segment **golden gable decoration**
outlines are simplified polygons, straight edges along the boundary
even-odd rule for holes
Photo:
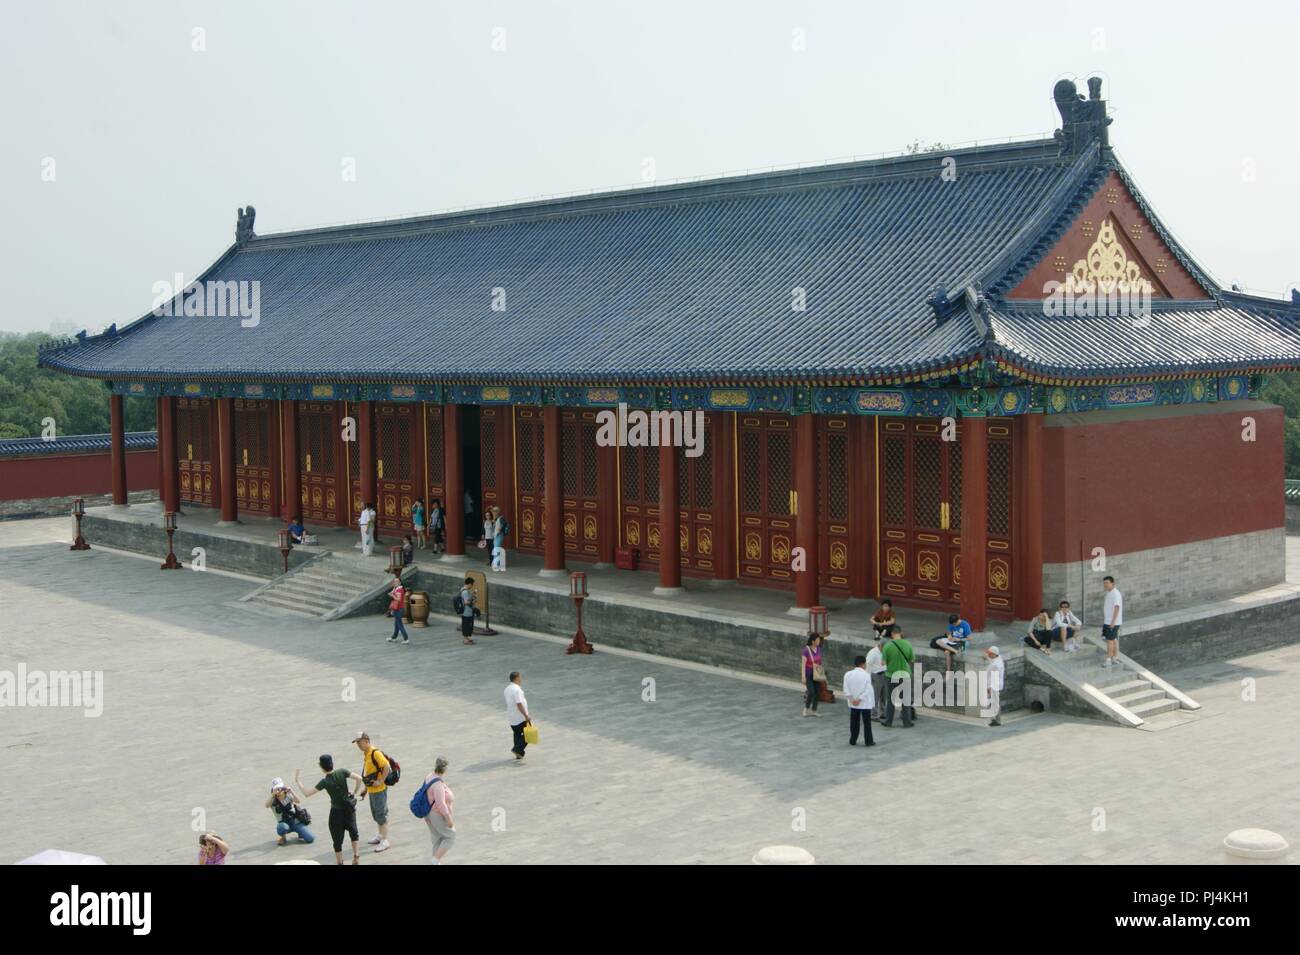
[[[1097,238],[1089,249],[1086,257],[1076,262],[1064,285],[1066,291],[1077,294],[1088,293],[1110,295],[1117,291],[1121,293],[1152,295],[1153,285],[1143,276],[1138,262],[1130,261],[1124,248],[1117,238],[1113,220],[1108,217],[1102,222]]]

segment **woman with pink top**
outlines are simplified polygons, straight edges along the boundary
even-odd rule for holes
[[[230,850],[229,845],[214,833],[206,832],[199,836],[199,849],[197,865],[224,865]]]
[[[434,771],[425,778],[424,785],[427,789],[427,794],[432,810],[423,818],[430,831],[433,851],[432,864],[439,865],[443,857],[452,848],[456,836],[453,818],[454,795],[443,778],[448,766],[448,760],[442,756],[436,759]]]
[[[819,683],[826,679],[822,661],[822,636],[815,634],[810,634],[801,655],[802,665],[802,675],[805,686],[803,716],[821,717],[818,711],[819,693]]]

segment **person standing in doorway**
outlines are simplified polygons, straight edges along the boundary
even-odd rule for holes
[[[517,762],[524,760],[527,743],[524,733],[525,727],[531,724],[531,717],[528,708],[527,701],[521,686],[521,675],[519,671],[512,671],[509,676],[509,681],[504,693],[507,715],[513,738],[512,752]]]
[[[444,780],[449,761],[443,757],[437,757],[433,772],[425,777],[424,784],[431,810],[424,820],[430,831],[432,846],[432,865],[439,865],[447,852],[453,847],[456,835],[453,816],[454,795]]]
[[[471,645],[475,643],[472,638],[476,608],[476,595],[474,591],[474,578],[466,577],[458,596],[461,608],[461,629],[464,645]]]
[[[991,646],[985,651],[988,692],[987,712],[991,717],[990,726],[1001,726],[1000,713],[1000,695],[1005,679],[1005,663],[997,646]]]
[[[342,845],[345,832],[350,836],[353,857],[352,865],[359,864],[359,838],[355,813],[356,799],[364,790],[364,781],[359,774],[340,768],[336,769],[331,754],[320,756],[319,765],[324,777],[313,787],[308,789],[303,786],[301,779],[301,770],[295,770],[295,781],[299,790],[308,798],[321,791],[329,793],[331,806],[328,823],[337,865],[343,865]],[[352,781],[358,785],[355,792],[349,792]]]
[[[801,653],[801,672],[805,688],[802,716],[820,717],[818,710],[819,694],[819,682],[826,680],[822,659],[822,637],[817,634],[810,634]]]
[[[1103,578],[1104,595],[1102,635],[1105,641],[1106,657],[1103,663],[1103,667],[1112,667],[1118,663],[1119,641],[1120,628],[1123,623],[1123,598],[1115,583],[1113,576],[1108,575]]]
[[[384,754],[372,745],[370,738],[364,730],[354,735],[353,743],[357,746],[363,756],[361,775],[366,785],[367,798],[372,816],[378,828],[377,836],[369,840],[368,844],[374,847],[373,852],[380,853],[391,847],[388,841],[388,816],[386,779],[391,771],[391,764]]]
[[[479,545],[484,551],[487,556],[487,563],[491,569],[493,557],[493,543],[495,535],[495,524],[491,507],[484,510],[482,525],[482,536]]]
[[[423,499],[417,499],[411,510],[411,516],[416,547],[422,550],[426,548],[426,517]]]
[[[912,695],[912,668],[915,658],[915,651],[904,637],[901,627],[896,624],[889,629],[882,653],[890,685],[883,727],[892,727],[896,708],[900,709],[903,728],[910,728],[915,718]]]
[[[371,556],[374,542],[373,525],[374,512],[370,503],[364,503],[358,518],[358,525],[361,537],[361,543],[362,553],[365,558]]]
[[[394,573],[393,587],[389,594],[390,598],[388,613],[393,619],[393,631],[387,642],[396,642],[400,632],[402,645],[410,645],[410,640],[403,621],[406,605],[406,592],[399,572]]]
[[[445,549],[445,516],[440,499],[433,499],[430,514],[429,527],[432,539],[434,554],[442,554]]]
[[[463,496],[464,524],[465,531],[468,532],[474,525],[475,504],[474,499],[470,491],[466,489]]]
[[[499,508],[494,506],[492,510],[492,557],[491,564],[492,570],[504,572],[506,567],[505,537],[508,525]]]
[[[871,677],[867,669],[867,656],[859,655],[854,658],[854,667],[846,672],[843,679],[843,693],[849,705],[850,721],[850,745],[856,746],[860,731],[864,738],[864,746],[869,747],[874,746],[871,724],[871,711],[875,703]]]
[[[866,656],[867,670],[871,678],[874,701],[872,716],[877,722],[883,721],[885,713],[885,705],[889,684],[881,646],[881,637],[877,637],[875,644]]]

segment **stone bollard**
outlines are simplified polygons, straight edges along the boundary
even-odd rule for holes
[[[1254,828],[1234,830],[1224,838],[1223,845],[1227,864],[1239,865],[1262,864],[1282,864],[1289,849],[1289,845],[1283,837],[1276,833],[1266,830]]]
[[[752,863],[758,865],[814,865],[815,861],[811,853],[801,848],[792,846],[770,846],[759,850],[752,858]]]

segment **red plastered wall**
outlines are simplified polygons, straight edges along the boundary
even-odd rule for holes
[[[111,493],[110,456],[106,451],[101,453],[56,455],[25,458],[0,458],[0,500],[20,500]],[[127,452],[126,458],[128,491],[156,489],[158,481],[158,468],[156,451]]]

